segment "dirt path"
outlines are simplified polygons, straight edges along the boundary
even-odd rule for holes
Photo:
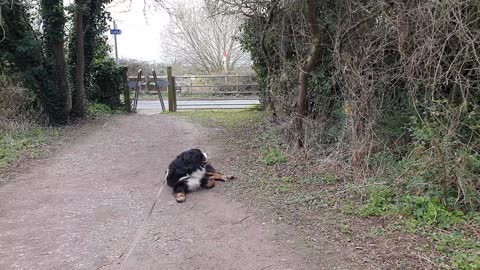
[[[210,153],[213,164],[221,164],[221,160],[215,160],[215,155],[220,149],[218,145],[206,145],[204,138],[210,131],[167,115],[134,116],[115,116],[105,124],[80,137],[49,159],[34,166],[27,172],[18,175],[14,181],[0,187],[0,269],[118,269],[142,221],[154,200],[158,189],[162,183],[164,171],[168,164],[180,151],[196,146]],[[296,250],[278,241],[275,229],[260,219],[252,210],[225,195],[221,188],[199,191],[190,195],[184,204],[175,203],[171,194],[171,189],[167,188],[163,192],[141,239],[128,261],[125,269],[208,269],[320,269],[319,265],[307,267],[306,258]]]

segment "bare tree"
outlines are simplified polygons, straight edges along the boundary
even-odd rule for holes
[[[227,73],[239,66],[248,65],[250,61],[248,55],[241,50],[240,45],[235,38],[239,33],[239,28],[242,22],[239,16],[231,15],[211,15],[205,5],[186,6],[178,3],[175,7],[169,9],[171,20],[165,31],[165,51],[174,56],[175,60],[202,70],[208,73],[214,73],[223,71],[226,67]]]

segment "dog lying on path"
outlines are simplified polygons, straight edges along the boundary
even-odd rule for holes
[[[166,173],[165,179],[166,179],[168,185],[173,188],[174,195],[177,202],[184,202],[186,199],[186,193],[196,190],[200,187],[207,188],[213,188],[215,185],[215,181],[225,181],[233,179],[233,176],[226,176],[216,171],[207,161],[207,155],[198,149],[190,149],[179,154],[170,164]]]

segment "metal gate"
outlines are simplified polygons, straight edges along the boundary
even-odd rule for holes
[[[142,72],[140,69],[136,77],[130,79],[129,86],[135,89],[133,105],[134,110],[151,111],[151,112],[168,109],[171,113],[178,110],[201,109],[238,109],[245,108],[259,104],[257,85],[253,75],[191,75],[173,76],[172,69],[168,66],[166,76],[157,76],[155,70],[152,70],[151,76],[147,75],[142,77]],[[168,96],[168,107],[167,109],[163,101],[163,96]],[[157,100],[152,100],[152,85],[157,96]]]

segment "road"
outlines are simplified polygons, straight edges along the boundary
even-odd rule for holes
[[[260,104],[259,100],[245,99],[234,99],[230,100],[177,100],[177,110],[202,109],[242,109],[247,108],[251,106]],[[156,113],[161,112],[161,106],[159,100],[139,100],[137,108],[137,111],[141,113]],[[166,111],[168,109],[168,101],[165,100]]]

